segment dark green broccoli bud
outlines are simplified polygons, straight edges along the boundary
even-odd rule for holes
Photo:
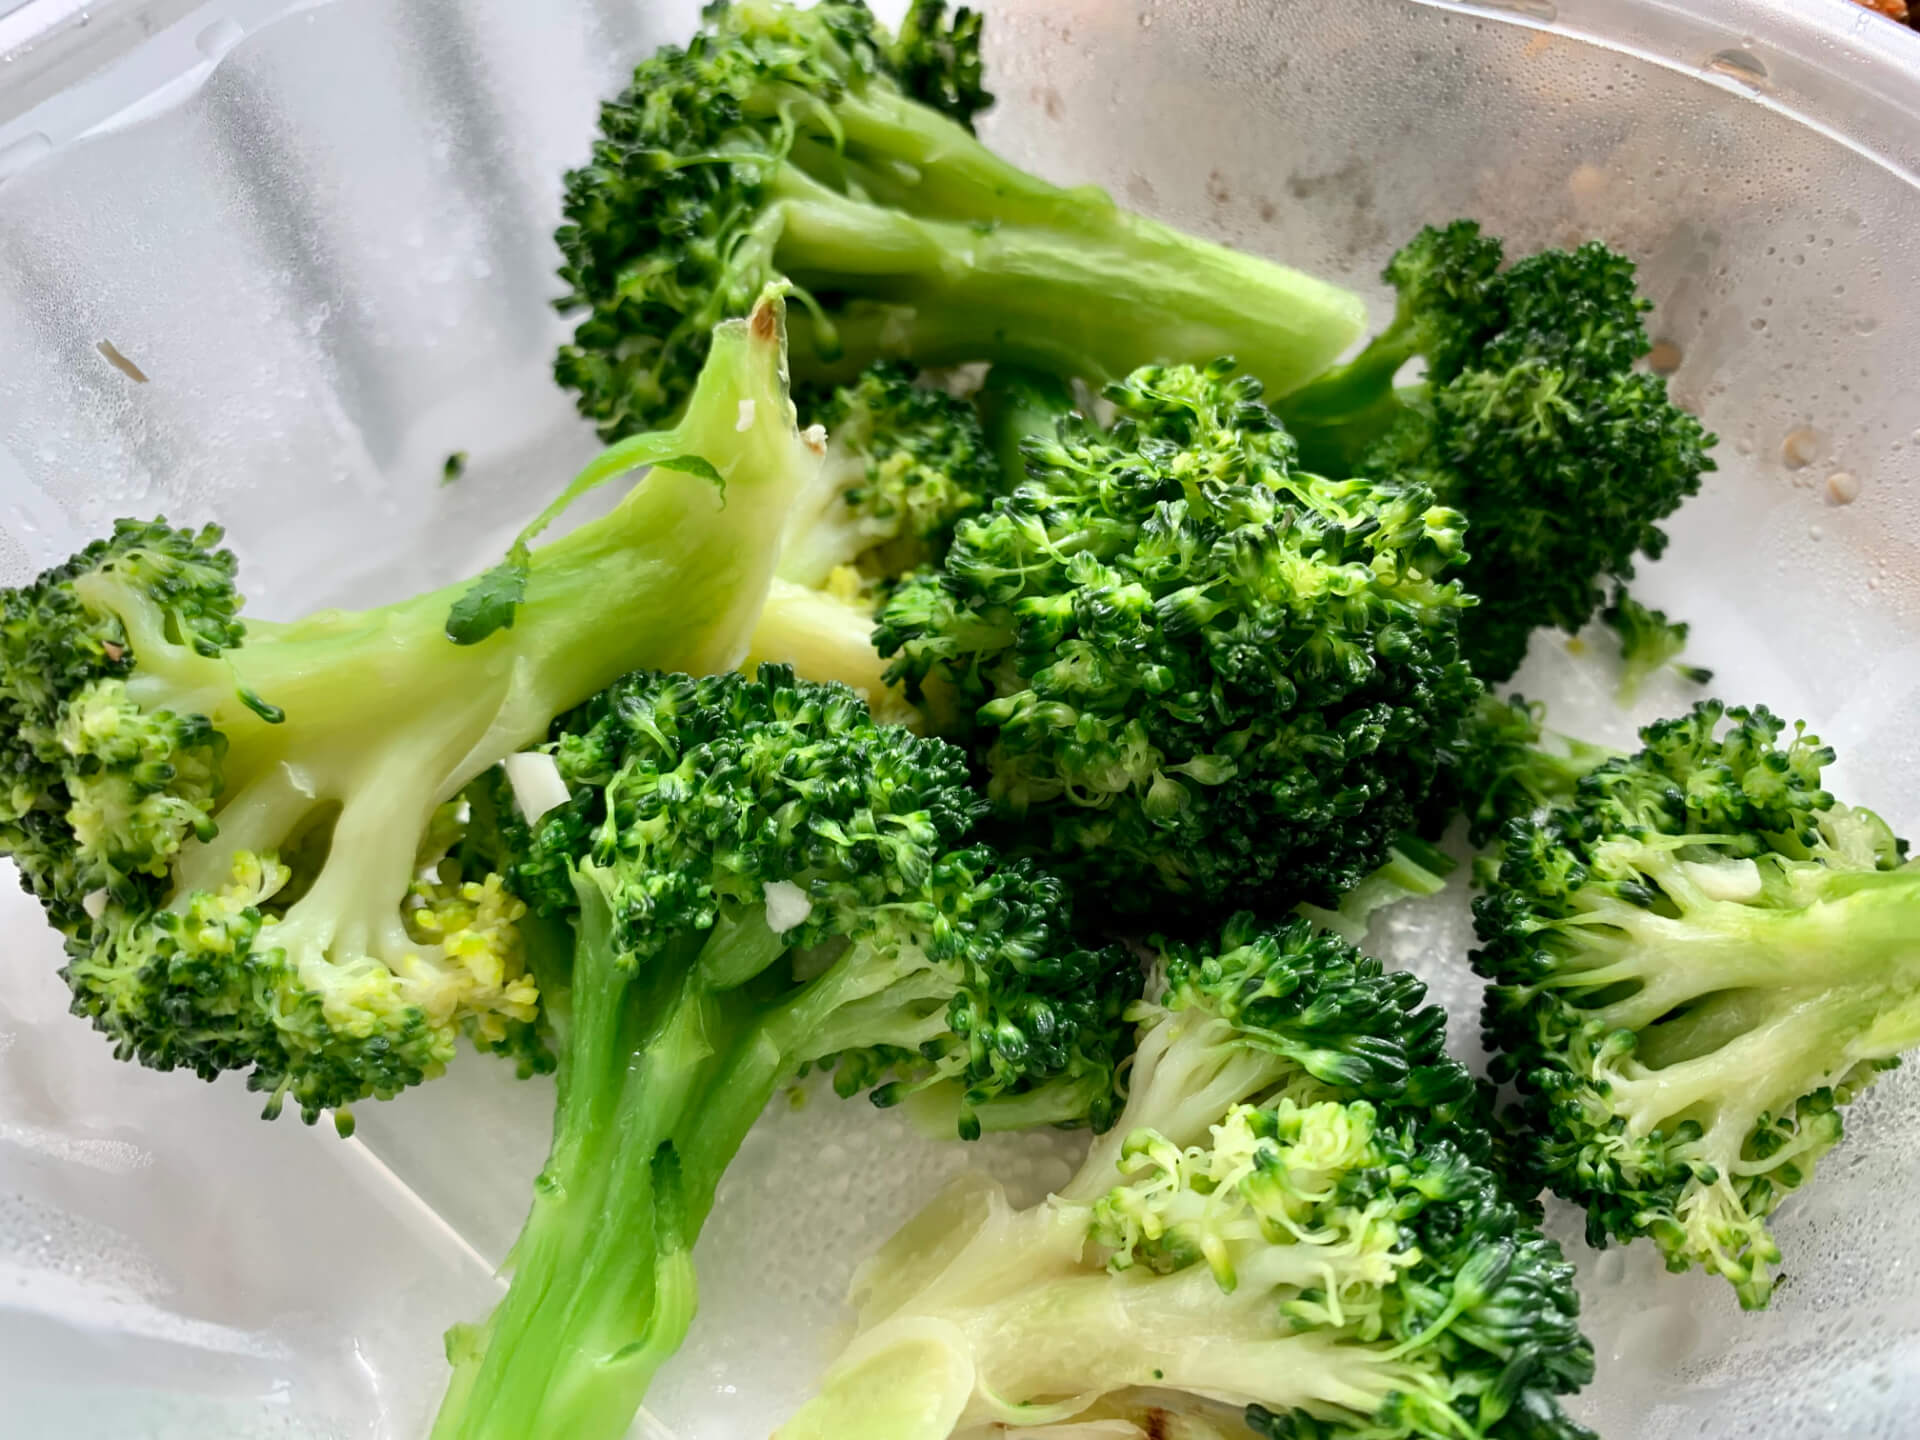
[[[589,467],[590,479],[662,462],[611,514],[518,559],[519,600],[479,644],[455,645],[445,633],[450,610],[472,593],[467,583],[365,613],[323,612],[288,624],[241,623],[233,555],[216,547],[221,534],[132,521],[26,587],[0,594],[0,747],[9,781],[0,798],[0,846],[66,939],[73,1003],[127,1059],[204,1076],[244,1070],[273,1113],[290,1100],[306,1118],[369,1096],[384,1098],[441,1070],[461,1032],[516,1052],[538,999],[514,929],[521,907],[491,871],[463,869],[445,806],[473,776],[544,732],[549,720],[640,662],[724,668],[736,661],[762,603],[791,509],[808,490],[819,458],[800,438],[784,386],[779,306],[775,302],[716,338],[711,366],[680,427],[625,442]],[[741,431],[741,407],[759,407],[760,421]]]
[[[1480,603],[1462,622],[1465,654],[1482,680],[1501,682],[1519,668],[1532,630],[1545,624],[1575,632],[1603,605],[1605,580],[1631,578],[1636,555],[1658,558],[1667,543],[1659,522],[1699,488],[1715,438],[1669,400],[1664,379],[1632,368],[1649,349],[1632,262],[1597,242],[1532,255],[1501,271],[1502,246],[1468,220],[1425,230],[1394,258],[1383,275],[1400,295],[1394,320],[1360,355],[1281,401],[1280,415],[1299,440],[1304,464],[1329,471],[1415,478],[1468,518],[1471,555],[1460,578]],[[1416,357],[1427,365],[1420,383],[1396,389],[1395,378]]]
[[[1059,189],[1000,160],[961,124],[978,103],[978,20],[967,15],[943,33],[932,5],[920,5],[900,41],[889,39],[860,0],[828,0],[805,10],[782,2],[709,6],[705,28],[684,48],[667,46],[640,64],[628,89],[603,107],[592,159],[565,179],[561,308],[585,313],[554,373],[609,440],[665,421],[682,405],[717,321],[742,312],[771,280],[790,279],[806,303],[794,330],[793,365],[798,381],[843,383],[879,358],[925,367],[1006,358],[1099,382],[1148,362],[1196,361],[1229,352],[1277,389],[1302,384],[1358,336],[1365,317],[1358,297],[1292,270],[1215,246],[1121,210],[1098,188]]]
[[[1618,635],[1621,646],[1622,673],[1616,697],[1622,705],[1633,705],[1645,680],[1662,669],[1669,668],[1694,685],[1710,684],[1713,671],[1680,661],[1691,627],[1685,622],[1670,622],[1664,612],[1641,605],[1621,586],[1616,587],[1611,603],[1601,613],[1601,620]]]
[[[982,14],[963,5],[948,12],[946,0],[914,0],[886,56],[892,76],[905,94],[973,131],[973,118],[992,105],[994,98],[985,88],[981,48]]]
[[[812,1399],[775,1440],[940,1440],[1000,1421],[1042,1426],[1112,1414],[1110,1399],[1142,1386],[1170,1413],[1222,1403],[1241,1407],[1258,1434],[1378,1440],[1474,1436],[1494,1440],[1589,1440],[1558,1403],[1593,1377],[1593,1349],[1580,1333],[1572,1266],[1461,1142],[1471,1131],[1473,1081],[1439,1049],[1445,1016],[1420,1004],[1422,988],[1300,922],[1268,931],[1242,916],[1210,947],[1161,944],[1163,995],[1138,1010],[1143,1023],[1125,1110],[1063,1191],[1023,1212],[983,1178],[960,1182],[893,1237],[855,1276],[856,1335]]]
[[[1545,704],[1514,695],[1503,701],[1485,694],[1463,727],[1427,807],[1427,829],[1439,831],[1457,814],[1465,816],[1470,841],[1477,847],[1490,847],[1508,822],[1517,818],[1531,818],[1571,799],[1581,778],[1619,753],[1611,749],[1545,729]]]
[[[1841,1136],[1840,1109],[1920,1038],[1920,869],[1877,815],[1836,803],[1821,782],[1833,752],[1768,712],[1701,702],[1688,715],[1644,728],[1641,751],[1601,764],[1549,815],[1513,820],[1504,833],[1496,883],[1476,903],[1477,969],[1491,980],[1484,1023],[1497,1077],[1519,1087],[1538,1162],[1553,1189],[1586,1209],[1591,1243],[1651,1236],[1674,1270],[1697,1264],[1729,1279],[1746,1308],[1766,1305],[1779,1252],[1765,1221]]]
[[[1111,1123],[1126,1031],[1121,1012],[1141,981],[1137,961],[1120,947],[1090,952],[1068,940],[1069,898],[1057,879],[968,841],[982,807],[957,748],[877,721],[848,688],[797,681],[789,669],[767,666],[756,677],[632,674],[555,724],[545,746],[569,797],[532,824],[512,816],[493,777],[477,802],[512,888],[539,921],[568,921],[575,932],[558,1043],[560,1098],[553,1147],[515,1253],[512,1286],[486,1325],[465,1334],[434,1436],[615,1440],[626,1433],[654,1371],[683,1336],[691,1307],[664,1309],[661,1202],[652,1159],[669,1145],[676,1159],[673,1232],[683,1255],[709,1210],[718,1180],[778,1085],[806,1066],[830,1066],[843,1094],[868,1088],[875,1103],[931,1106],[964,1138],[1007,1125]]]
[[[950,733],[969,742],[1007,832],[1121,911],[1308,902],[1329,905],[1382,863],[1431,787],[1440,757],[1480,692],[1457,652],[1458,615],[1469,602],[1444,574],[1460,553],[1460,519],[1422,487],[1385,480],[1329,480],[1295,468],[1292,443],[1262,400],[1259,382],[1221,361],[1207,367],[1146,368],[1107,390],[1119,416],[1110,430],[1075,416],[1027,441],[1024,479],[986,512],[959,524],[944,568],[900,585],[883,607],[874,641],[911,697],[931,679],[949,691]]]

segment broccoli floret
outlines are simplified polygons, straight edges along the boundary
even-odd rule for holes
[[[957,522],[984,507],[1001,489],[1000,470],[971,404],[946,392],[917,384],[911,366],[882,361],[869,368],[854,383],[831,390],[806,412],[826,433],[828,450],[817,488],[795,516],[795,531],[783,548],[779,570],[781,579],[816,588],[830,585],[838,570],[851,569],[858,584],[883,584],[944,558]]]
[[[765,609],[756,627],[747,668],[764,663],[792,664],[804,677],[841,681],[863,694],[883,719],[920,726],[920,713],[886,680],[887,665],[872,643],[875,607],[903,575],[943,560],[958,520],[983,508],[1003,487],[1001,473],[971,404],[944,391],[917,384],[911,368],[884,360],[867,369],[855,383],[825,393],[805,410],[826,433],[826,458],[815,485],[796,508]]]
[[[1622,705],[1633,705],[1645,681],[1663,668],[1669,668],[1694,685],[1711,684],[1713,671],[1681,662],[1691,627],[1685,622],[1670,622],[1664,612],[1641,605],[1621,586],[1616,587],[1611,603],[1600,613],[1603,621],[1620,639],[1622,671],[1616,697]]]
[[[1612,749],[1545,729],[1545,705],[1515,694],[1504,701],[1485,694],[1461,730],[1428,805],[1428,830],[1440,831],[1455,814],[1465,815],[1469,840],[1477,847],[1490,847],[1509,820],[1533,817],[1570,799],[1583,776],[1619,754]]]
[[[1119,416],[1110,429],[1071,415],[1025,439],[1023,479],[983,514],[960,522],[943,568],[900,584],[883,607],[874,640],[911,698],[933,679],[947,690],[947,733],[970,744],[1007,833],[1123,912],[1307,903],[1330,905],[1382,863],[1425,799],[1441,755],[1480,691],[1457,651],[1458,616],[1469,602],[1446,573],[1460,550],[1460,519],[1420,485],[1384,480],[1330,480],[1301,472],[1257,381],[1221,361],[1205,367],[1144,368],[1106,391]],[[1046,407],[1042,397],[1009,408],[1027,424]]]
[[[1389,1440],[1419,1436],[1573,1440],[1587,1435],[1557,1403],[1592,1378],[1593,1350],[1579,1332],[1572,1268],[1457,1141],[1462,1131],[1442,1118],[1473,1092],[1465,1072],[1438,1049],[1444,1016],[1419,1004],[1422,988],[1300,922],[1272,932],[1236,918],[1216,946],[1164,952],[1165,997],[1146,1006],[1126,1107],[1064,1191],[1023,1212],[983,1178],[960,1183],[904,1228],[856,1275],[857,1333],[814,1397],[775,1440],[943,1440],[995,1421],[1012,1428],[1086,1419],[1105,1398],[1143,1388],[1175,1413],[1230,1404],[1258,1435]]]
[[[233,555],[217,547],[221,532],[130,521],[27,587],[0,594],[0,753],[10,781],[0,805],[0,846],[66,939],[73,1006],[111,1039],[119,1055],[161,1069],[246,1072],[273,1115],[289,1100],[308,1118],[368,1096],[386,1097],[442,1069],[462,1028],[496,1044],[532,1019],[537,999],[513,929],[520,905],[490,872],[461,868],[443,809],[472,777],[545,732],[549,720],[640,663],[709,668],[736,663],[766,592],[789,510],[808,489],[820,457],[799,436],[784,386],[779,304],[722,327],[696,395],[675,430],[628,440],[593,463],[588,479],[661,462],[612,513],[486,577],[369,612],[325,611],[288,624],[241,622]],[[758,423],[739,429],[741,407],[757,407]],[[451,622],[476,644],[453,644],[446,630]]]
[[[805,1065],[829,1066],[843,1095],[867,1089],[877,1104],[938,1103],[963,1137],[1005,1126],[1110,1124],[1125,1004],[1141,983],[1138,963],[1124,949],[1080,950],[1065,938],[1069,901],[1058,880],[967,841],[981,807],[958,749],[878,722],[846,687],[801,682],[771,665],[749,678],[635,674],[556,723],[544,747],[569,797],[529,827],[496,790],[480,807],[495,818],[496,863],[537,918],[570,920],[576,935],[557,1040],[560,1096],[553,1146],[514,1254],[512,1286],[485,1327],[462,1335],[435,1440],[548,1437],[613,1440],[625,1434],[654,1370],[679,1342],[690,1316],[684,1256],[706,1215],[721,1174],[779,1084]],[[663,1197],[658,1175],[670,1156],[675,1183]]]
[[[902,359],[920,367],[1006,358],[1101,382],[1148,362],[1194,361],[1229,352],[1278,390],[1305,382],[1359,335],[1365,316],[1358,298],[1309,276],[1196,239],[1121,210],[1098,188],[1060,189],[1003,162],[961,125],[978,98],[977,19],[940,30],[934,5],[922,5],[903,40],[893,43],[859,0],[830,0],[806,9],[772,1],[708,7],[706,27],[684,48],[668,46],[637,66],[631,87],[603,107],[591,162],[566,177],[562,309],[585,313],[554,372],[608,439],[660,423],[681,405],[717,320],[740,313],[772,278],[790,278],[807,302],[794,330],[795,379],[844,383],[877,358]]]
[[[981,54],[982,14],[963,5],[948,12],[947,0],[914,0],[891,46],[884,48],[889,73],[907,97],[931,107],[972,131],[974,118],[992,105],[994,98],[984,87],[984,69]]]
[[[1669,401],[1664,378],[1632,368],[1649,349],[1632,262],[1597,242],[1532,255],[1501,271],[1502,245],[1468,220],[1425,230],[1393,258],[1383,276],[1399,293],[1395,318],[1358,357],[1288,396],[1278,407],[1310,469],[1418,478],[1468,518],[1470,555],[1461,580],[1480,603],[1462,622],[1465,654],[1483,681],[1502,682],[1518,668],[1536,626],[1579,630],[1604,602],[1603,581],[1631,578],[1636,555],[1658,558],[1667,541],[1658,523],[1698,489],[1715,438]],[[1395,389],[1396,376],[1417,356],[1427,368],[1419,383]]]
[[[1766,1305],[1779,1252],[1765,1221],[1841,1136],[1840,1108],[1920,1040],[1920,869],[1877,815],[1837,803],[1820,785],[1833,752],[1768,712],[1703,702],[1685,716],[1646,727],[1639,752],[1601,764],[1551,814],[1510,823],[1494,888],[1476,901],[1477,969],[1490,980],[1484,1026],[1497,1077],[1518,1085],[1540,1165],[1553,1189],[1586,1209],[1591,1243],[1651,1236],[1673,1270],[1697,1264],[1729,1279],[1746,1308]]]

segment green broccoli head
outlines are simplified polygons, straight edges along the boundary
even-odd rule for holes
[[[0,843],[66,940],[73,1002],[127,1059],[204,1076],[244,1070],[273,1115],[289,1100],[309,1119],[363,1097],[386,1097],[441,1070],[461,1033],[512,1049],[538,1003],[515,924],[522,907],[489,869],[463,869],[446,807],[467,781],[636,662],[723,666],[736,662],[765,595],[791,509],[812,487],[820,456],[798,434],[784,385],[779,304],[771,302],[715,339],[712,366],[681,427],[627,442],[588,472],[617,474],[650,460],[660,464],[611,514],[516,562],[517,595],[469,645],[449,639],[449,618],[472,594],[468,583],[375,610],[242,626],[233,555],[217,547],[221,534],[131,521],[30,585],[0,595],[0,712],[10,781],[0,803]],[[743,405],[761,418],[742,431]]]
[[[1307,900],[1328,904],[1381,863],[1431,786],[1439,758],[1479,691],[1457,652],[1458,615],[1468,602],[1445,573],[1460,555],[1460,519],[1417,484],[1304,475],[1257,382],[1222,361],[1206,367],[1145,368],[1107,391],[1119,417],[1108,430],[1074,416],[1028,442],[1025,479],[983,514],[960,522],[944,568],[900,585],[883,607],[874,640],[911,696],[931,680],[950,694],[951,732],[971,744],[999,816],[1073,879],[1125,911]]]
[[[1519,1086],[1539,1165],[1555,1190],[1586,1208],[1592,1243],[1651,1235],[1675,1270],[1698,1264],[1727,1278],[1750,1309],[1767,1303],[1779,1254],[1766,1219],[1841,1136],[1840,1108],[1920,1037],[1920,869],[1905,862],[1905,847],[1872,812],[1840,805],[1821,786],[1832,752],[1767,712],[1701,702],[1688,715],[1643,729],[1641,751],[1599,765],[1556,810],[1509,824],[1495,883],[1476,903],[1476,968],[1490,979],[1485,1025],[1497,1077]]]
[[[510,884],[541,922],[568,922],[575,933],[557,1050],[561,1099],[552,1154],[515,1255],[513,1285],[474,1345],[461,1355],[435,1437],[459,1440],[560,1432],[579,1440],[615,1440],[626,1431],[655,1368],[678,1343],[689,1315],[662,1307],[661,1252],[661,1197],[649,1178],[662,1152],[676,1157],[675,1232],[691,1244],[726,1167],[779,1084],[808,1066],[829,1066],[842,1093],[868,1090],[877,1105],[912,1101],[966,1138],[1009,1125],[1110,1123],[1126,1031],[1121,1015],[1140,970],[1125,950],[1086,951],[1070,939],[1068,896],[1058,881],[970,841],[981,807],[958,749],[876,721],[851,691],[765,665],[756,676],[634,673],[557,722],[543,747],[568,798],[530,824],[512,815],[498,778],[481,798]],[[542,1307],[547,1294],[582,1297],[557,1317]]]
[[[1633,368],[1649,349],[1632,262],[1598,242],[1527,256],[1501,271],[1502,246],[1469,221],[1422,232],[1389,265],[1384,276],[1400,293],[1394,321],[1359,357],[1285,399],[1280,409],[1310,466],[1415,479],[1468,517],[1470,555],[1460,578],[1480,603],[1462,622],[1465,654],[1483,680],[1504,681],[1520,665],[1532,630],[1544,624],[1575,631],[1605,603],[1604,582],[1631,577],[1636,557],[1658,558],[1667,541],[1660,524],[1713,468],[1711,435],[1668,399],[1665,380]],[[1427,365],[1420,383],[1396,391],[1395,378],[1417,356]]]
[[[1611,602],[1601,613],[1601,619],[1620,638],[1622,671],[1617,693],[1621,705],[1633,705],[1647,678],[1668,667],[1694,685],[1711,683],[1713,671],[1681,662],[1691,628],[1686,622],[1670,622],[1664,612],[1649,608],[1633,598],[1623,586],[1616,586]]]
[[[1275,386],[1298,385],[1331,361],[1357,335],[1364,315],[1356,297],[1295,272],[1194,239],[1120,210],[1098,189],[1062,190],[1007,164],[975,140],[966,126],[981,103],[978,16],[959,11],[944,25],[941,6],[921,0],[898,39],[887,35],[860,0],[831,0],[804,10],[785,3],[716,4],[688,46],[663,48],[637,66],[631,86],[603,107],[591,161],[567,176],[561,230],[563,309],[584,315],[554,373],[609,439],[663,423],[684,402],[716,321],[742,313],[769,280],[791,279],[807,309],[796,325],[793,364],[801,381],[845,382],[878,358],[929,366],[1014,358],[1069,376],[1111,379],[1143,363],[1234,353]]]
[[[1382,1440],[1430,1436],[1584,1440],[1557,1399],[1592,1379],[1593,1350],[1579,1332],[1572,1268],[1464,1141],[1475,1132],[1475,1084],[1439,1045],[1445,1022],[1410,976],[1386,974],[1343,942],[1296,922],[1273,930],[1240,916],[1207,945],[1161,945],[1159,998],[1139,1008],[1141,1031],[1124,1111],[1066,1188],[1035,1208],[1017,1211],[984,1179],[958,1184],[893,1237],[855,1276],[856,1335],[815,1396],[776,1436],[780,1440],[943,1440],[995,1421],[1041,1426],[1111,1414],[1111,1401],[1140,1386],[1173,1411],[1235,1405],[1256,1434]]]

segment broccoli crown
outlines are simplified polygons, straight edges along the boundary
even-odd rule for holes
[[[463,868],[459,832],[444,808],[470,777],[543,732],[548,721],[639,661],[732,664],[762,603],[791,507],[808,488],[819,457],[798,435],[784,388],[779,310],[773,302],[715,339],[712,370],[676,430],[636,439],[590,474],[661,463],[611,514],[518,561],[516,597],[470,645],[451,642],[446,626],[465,585],[360,613],[325,612],[287,624],[241,624],[233,555],[217,547],[221,532],[130,522],[28,586],[0,594],[0,747],[11,773],[0,803],[0,844],[65,938],[73,1002],[127,1059],[204,1076],[244,1070],[274,1115],[290,1098],[307,1119],[366,1096],[386,1097],[441,1070],[462,1032],[496,1048],[520,1045],[538,1003],[515,922],[523,909],[491,870]],[[742,431],[742,406],[762,417]]]
[[[844,1358],[776,1440],[857,1440],[964,1433],[993,1419],[1051,1423],[1102,1413],[1105,1399],[1136,1386],[1245,1407],[1247,1424],[1261,1434],[1385,1440],[1419,1436],[1586,1437],[1557,1402],[1592,1378],[1592,1348],[1578,1331],[1573,1269],[1481,1159],[1463,1148],[1478,1113],[1474,1082],[1440,1048],[1444,1019],[1412,977],[1393,974],[1301,921],[1270,929],[1243,915],[1207,946],[1160,944],[1160,997],[1135,1011],[1143,1023],[1124,1111],[1066,1188],[1038,1207],[1017,1212],[984,1180],[949,1192],[884,1246],[856,1278],[857,1330]],[[943,1416],[910,1428],[900,1417]]]
[[[1766,1304],[1779,1254],[1765,1220],[1841,1135],[1839,1108],[1920,1036],[1920,870],[1878,816],[1837,804],[1821,783],[1833,752],[1766,711],[1702,702],[1685,716],[1646,727],[1639,752],[1598,765],[1556,810],[1509,823],[1494,885],[1476,901],[1477,969],[1491,980],[1484,1023],[1498,1078],[1518,1085],[1539,1163],[1553,1189],[1586,1208],[1592,1243],[1651,1235],[1675,1270],[1698,1264],[1730,1279],[1746,1307]]]
[[[829,390],[808,412],[828,433],[828,449],[816,503],[796,519],[801,528],[784,544],[780,578],[816,588],[839,580],[839,567],[853,567],[854,589],[885,583],[944,558],[957,522],[983,508],[1001,489],[1000,471],[971,404],[942,390],[916,384],[912,366],[881,360],[865,370],[855,382]]]
[[[1440,755],[1479,691],[1456,649],[1461,590],[1441,575],[1459,554],[1459,518],[1421,486],[1381,480],[1330,481],[1295,469],[1291,442],[1261,399],[1261,384],[1222,360],[1206,367],[1144,368],[1107,391],[1119,414],[1110,430],[1074,416],[1027,445],[1025,480],[983,514],[961,521],[943,569],[901,584],[883,607],[874,640],[910,693],[931,678],[950,688],[998,815],[1072,877],[1125,911],[1304,899],[1327,904],[1381,863],[1431,786]]]
[[[1688,641],[1690,626],[1685,622],[1671,622],[1664,612],[1649,608],[1633,598],[1623,586],[1616,586],[1612,600],[1601,613],[1601,620],[1616,633],[1620,641],[1622,670],[1617,695],[1623,705],[1633,704],[1646,680],[1662,669],[1669,667],[1694,684],[1710,684],[1713,672],[1704,668],[1678,663]]]
[[[584,313],[554,372],[608,440],[663,422],[683,403],[717,320],[742,313],[769,280],[788,277],[807,303],[795,332],[794,371],[801,380],[845,381],[879,357],[930,365],[1021,358],[1063,374],[1108,379],[1149,360],[1192,360],[1232,351],[1275,384],[1298,384],[1322,368],[1357,334],[1363,315],[1356,297],[1298,273],[1185,236],[1120,210],[1098,189],[1062,190],[1005,163],[970,135],[971,116],[982,106],[978,15],[919,0],[897,39],[877,24],[862,0],[828,0],[805,10],[786,3],[716,4],[689,45],[663,48],[639,64],[628,88],[603,106],[591,159],[565,178],[561,309]]]
[[[1281,413],[1299,436],[1306,463],[1416,479],[1467,516],[1471,552],[1461,579],[1480,604],[1461,621],[1465,654],[1484,681],[1503,681],[1519,667],[1532,629],[1544,624],[1577,631],[1604,602],[1603,580],[1631,577],[1636,555],[1658,558],[1667,543],[1659,522],[1700,486],[1715,438],[1669,400],[1664,378],[1633,369],[1650,348],[1642,317],[1651,305],[1637,293],[1633,262],[1597,242],[1534,254],[1501,270],[1502,246],[1470,221],[1425,230],[1394,257],[1383,276],[1400,294],[1394,322],[1356,360],[1287,398]],[[1396,393],[1394,377],[1416,355],[1427,363],[1420,385]]]
[[[709,25],[685,48],[665,46],[638,66],[628,89],[600,109],[600,131],[589,165],[567,174],[558,241],[565,261],[559,273],[569,289],[560,306],[591,311],[556,361],[556,376],[610,441],[658,423],[676,411],[705,360],[714,324],[745,312],[771,276],[772,227],[758,217],[794,137],[796,119],[785,111],[813,99],[825,111],[850,88],[893,84],[883,36],[862,0],[830,0],[807,10],[765,5],[709,8]]]
[[[161,892],[167,869],[185,841],[212,833],[211,810],[221,787],[222,739],[203,716],[144,711],[127,699],[125,682],[135,665],[131,639],[117,614],[84,598],[89,576],[126,584],[150,597],[156,619],[192,653],[209,659],[242,641],[234,556],[218,546],[222,533],[214,526],[195,532],[123,519],[109,539],[99,540],[28,586],[0,593],[0,749],[8,786],[0,796],[0,845],[19,867],[24,887],[41,901],[54,925],[70,937],[88,926],[87,897],[112,890],[132,901]]]
[[[533,826],[508,874],[512,889],[542,916],[576,913],[575,869],[588,863],[612,906],[617,947],[636,969],[664,964],[737,925],[743,908],[768,905],[768,886],[803,897],[804,917],[781,932],[781,946],[753,959],[769,965],[782,950],[842,946],[828,985],[801,1007],[811,1028],[787,1037],[794,1063],[830,1065],[843,1094],[866,1089],[884,1106],[939,1086],[957,1092],[961,1132],[976,1135],[999,1103],[1041,1088],[1073,1105],[1061,1122],[1109,1120],[1128,984],[1137,989],[1139,971],[1116,950],[1090,951],[1068,942],[1061,926],[1071,904],[1059,879],[964,840],[983,810],[959,749],[877,721],[846,686],[799,681],[788,667],[762,665],[756,677],[632,674],[555,723],[550,749],[573,798]],[[820,1001],[843,992],[841,1009]]]

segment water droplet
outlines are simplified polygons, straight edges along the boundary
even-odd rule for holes
[[[1809,527],[1809,538],[1814,541],[1821,541],[1824,537],[1824,530],[1822,526],[1815,524]]]
[[[1807,425],[1792,429],[1784,438],[1781,446],[1783,462],[1791,469],[1802,469],[1817,459],[1822,445],[1822,438],[1818,431]]]

